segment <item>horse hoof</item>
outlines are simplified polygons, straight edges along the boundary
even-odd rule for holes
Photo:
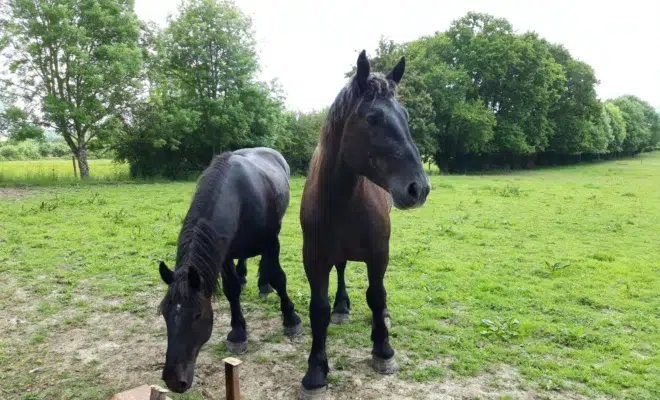
[[[372,355],[372,366],[375,371],[381,374],[387,375],[396,373],[398,370],[398,365],[394,357],[392,357],[389,359],[384,359],[375,355]]]
[[[299,336],[303,334],[303,330],[302,323],[299,323],[293,326],[284,326],[284,335],[290,337],[294,337]]]
[[[247,341],[241,342],[232,342],[228,340],[226,342],[227,350],[231,353],[235,355],[237,355],[245,353],[247,349]]]
[[[331,316],[331,323],[336,324],[341,324],[349,322],[349,314],[347,313],[332,313]]]
[[[299,400],[318,400],[326,398],[327,390],[327,386],[322,387],[314,389],[307,389],[301,385],[300,389],[297,394],[296,399]]]

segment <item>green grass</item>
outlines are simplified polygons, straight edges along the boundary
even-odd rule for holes
[[[391,344],[410,361],[401,364],[399,378],[412,382],[437,382],[493,372],[503,363],[518,371],[526,388],[546,394],[562,391],[615,398],[650,399],[660,398],[660,246],[660,153],[651,153],[629,160],[493,176],[432,176],[433,190],[424,208],[405,212],[392,210],[391,258],[386,280],[388,307],[392,317]],[[20,314],[26,322],[7,332],[0,331],[0,392],[3,398],[107,398],[118,386],[99,365],[71,372],[56,366],[63,358],[52,350],[57,338],[71,334],[95,336],[100,328],[89,320],[97,313],[132,319],[136,324],[154,317],[154,307],[164,290],[158,276],[157,260],[164,259],[173,266],[176,238],[195,186],[192,182],[145,185],[105,185],[73,187],[48,187],[20,197],[0,198],[0,311],[2,319]],[[364,297],[367,286],[365,266],[350,262],[346,272],[353,309],[350,324],[329,327],[328,349],[334,382],[341,382],[338,373],[362,373],[343,351],[347,349],[370,350],[370,314]],[[281,260],[288,277],[289,291],[305,324],[307,339],[292,357],[301,379],[309,348],[308,289],[301,263],[301,238],[298,215],[303,178],[292,179],[292,200],[281,235]],[[265,302],[259,301],[256,288],[256,261],[250,261],[248,286],[243,305],[247,312],[262,312],[275,319],[280,305],[274,297]],[[263,347],[286,341],[277,330],[271,333],[259,345]],[[219,359],[227,355],[222,344],[206,348]],[[165,341],[164,331],[152,328],[151,341]],[[124,333],[129,340],[141,329],[129,324]],[[331,289],[333,296],[336,282],[333,271]],[[41,374],[28,372],[43,365]]]
[[[0,161],[0,185],[4,186],[15,185],[47,185],[67,183],[78,183],[79,179],[74,176],[72,161],[59,159],[42,159],[44,160],[24,161]],[[121,181],[128,180],[128,165],[115,163],[110,160],[89,160],[90,174],[90,180],[94,182],[113,181]]]

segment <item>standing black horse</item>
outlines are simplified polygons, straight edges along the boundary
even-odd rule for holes
[[[247,342],[246,325],[240,306],[241,285],[234,261],[261,255],[260,266],[260,280],[271,285],[277,292],[281,300],[281,308],[285,335],[298,335],[302,333],[302,324],[287,293],[286,276],[279,263],[279,235],[281,224],[289,203],[289,166],[279,152],[266,148],[253,148],[224,153],[216,157],[200,178],[197,189],[179,235],[175,270],[171,271],[164,263],[160,263],[160,275],[169,288],[160,306],[167,326],[168,343],[162,378],[173,392],[182,393],[192,386],[195,363],[201,347],[210,339],[213,323],[212,297],[215,293],[219,276],[222,276],[223,291],[229,302],[231,311],[231,330],[227,337],[227,348],[235,354],[245,351]]]
[[[423,168],[419,152],[410,135],[407,110],[396,100],[395,90],[404,73],[406,60],[402,59],[388,75],[370,72],[370,64],[363,50],[358,57],[356,74],[336,98],[330,108],[311,162],[301,201],[300,221],[303,232],[303,262],[311,290],[310,317],[313,338],[307,371],[302,381],[301,397],[306,398],[314,396],[327,385],[328,363],[325,349],[327,330],[331,317],[328,295],[329,274],[334,264],[342,275],[346,260],[366,262],[369,284],[366,296],[372,315],[373,366],[379,373],[394,373],[397,369],[393,350],[389,343],[386,316],[386,292],[383,281],[389,259],[390,219],[389,214],[392,204],[400,210],[423,206],[430,191],[430,182]]]

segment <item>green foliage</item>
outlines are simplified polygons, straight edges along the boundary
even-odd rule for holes
[[[49,1],[7,0],[0,41],[13,78],[0,81],[0,133],[18,140],[43,138],[42,126],[57,130],[78,160],[85,177],[88,153],[111,148],[117,160],[129,162],[132,177],[168,176],[186,178],[205,168],[213,156],[223,151],[256,146],[274,147],[284,153],[295,174],[306,172],[324,117],[324,112],[302,113],[284,109],[283,91],[276,82],[260,82],[257,78],[259,66],[251,20],[230,0],[184,0],[165,28],[136,20],[132,0],[59,0]],[[398,90],[398,97],[409,112],[409,130],[425,163],[434,160],[441,170],[452,172],[486,168],[522,168],[632,155],[655,148],[660,142],[660,116],[645,102],[631,95],[601,103],[595,94],[598,80],[592,66],[573,57],[563,45],[551,43],[533,32],[517,32],[508,20],[471,11],[443,31],[402,44],[381,37],[371,61],[374,71],[388,72],[403,55],[407,58],[406,74]],[[15,108],[16,99],[37,99],[42,112],[27,112],[31,107]],[[10,146],[4,149],[4,159],[34,157]],[[349,78],[355,71],[354,65],[345,75]]]
[[[14,140],[19,141],[29,139],[39,139],[43,138],[44,133],[42,128],[30,121],[29,114],[25,111],[17,107],[12,106],[6,109],[0,118],[5,129],[8,137]]]
[[[553,152],[564,154],[576,154],[593,152],[594,148],[594,127],[592,123],[600,117],[600,107],[596,95],[595,86],[598,81],[592,68],[586,63],[573,59],[569,52],[562,45],[551,45],[550,49],[554,58],[562,67],[566,78],[564,87],[560,97],[552,110],[551,115],[555,128],[550,147]]]
[[[453,22],[449,30],[401,44],[381,39],[372,61],[374,69],[386,71],[404,54],[407,58],[407,70],[399,92],[402,103],[408,108],[412,135],[423,155],[431,154],[441,169],[447,171],[487,168],[500,165],[507,168],[575,162],[582,160],[632,154],[649,148],[660,141],[656,111],[636,100],[601,103],[596,96],[596,86],[599,82],[591,66],[575,59],[563,45],[550,43],[533,32],[517,33],[507,20],[480,13],[472,12]],[[628,120],[639,125],[632,127],[634,135],[626,134]],[[354,66],[347,76],[356,71]]]
[[[313,153],[316,146],[321,128],[325,120],[327,113],[327,109],[322,110],[308,113],[290,113],[288,116],[288,126],[284,134],[280,135],[275,143],[275,147],[278,148],[285,158],[291,169],[292,174],[306,174]]]
[[[133,176],[147,176],[162,175],[170,177],[185,176],[205,168],[214,154],[243,147],[273,146],[279,136],[286,135],[288,122],[284,115],[281,91],[275,82],[265,83],[255,80],[258,65],[250,19],[241,12],[232,2],[211,0],[187,0],[180,6],[178,14],[169,20],[164,32],[151,25],[143,25],[140,41],[146,61],[144,75],[149,84],[149,98],[144,102],[132,105],[132,119],[115,136],[118,159],[129,161]]]
[[[627,95],[613,100],[613,102],[620,110],[625,121],[626,135],[622,145],[624,151],[632,153],[637,153],[656,146],[660,138],[660,118],[653,108],[647,102],[643,101],[635,96]]]
[[[495,337],[502,340],[507,341],[511,340],[519,335],[518,329],[519,327],[519,323],[518,319],[511,317],[510,319],[504,322],[494,322],[488,319],[482,319],[481,324],[484,329],[480,331],[481,335],[488,337]]]
[[[608,150],[611,152],[619,152],[623,151],[623,145],[626,135],[626,126],[623,114],[617,105],[611,102],[608,102],[604,104],[606,116],[607,114],[609,126],[612,132],[611,139],[608,145]]]
[[[133,0],[62,0],[46,1],[8,0],[8,17],[2,21],[3,33],[0,40],[6,44],[4,48],[10,70],[23,87],[32,89],[42,109],[44,121],[63,136],[79,163],[81,176],[88,176],[87,148],[91,141],[99,139],[99,128],[105,118],[120,114],[128,100],[133,97],[139,83],[137,79],[141,66],[141,53],[138,43],[139,23],[133,11]]]
[[[18,141],[12,137],[10,140],[0,144],[0,161],[33,160],[38,160],[44,158],[65,158],[71,161],[71,152],[67,144],[61,137],[56,140],[28,139]],[[87,154],[89,159],[100,159],[108,156],[102,151],[93,151]]]

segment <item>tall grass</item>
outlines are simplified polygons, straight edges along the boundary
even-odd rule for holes
[[[73,165],[71,160],[52,159],[48,159],[25,161],[0,161],[0,185],[4,186],[21,185],[45,185],[68,184],[81,183],[80,177],[74,177]],[[111,160],[89,160],[90,174],[88,182],[105,182],[126,181],[130,180],[128,165],[124,164],[116,163]]]

